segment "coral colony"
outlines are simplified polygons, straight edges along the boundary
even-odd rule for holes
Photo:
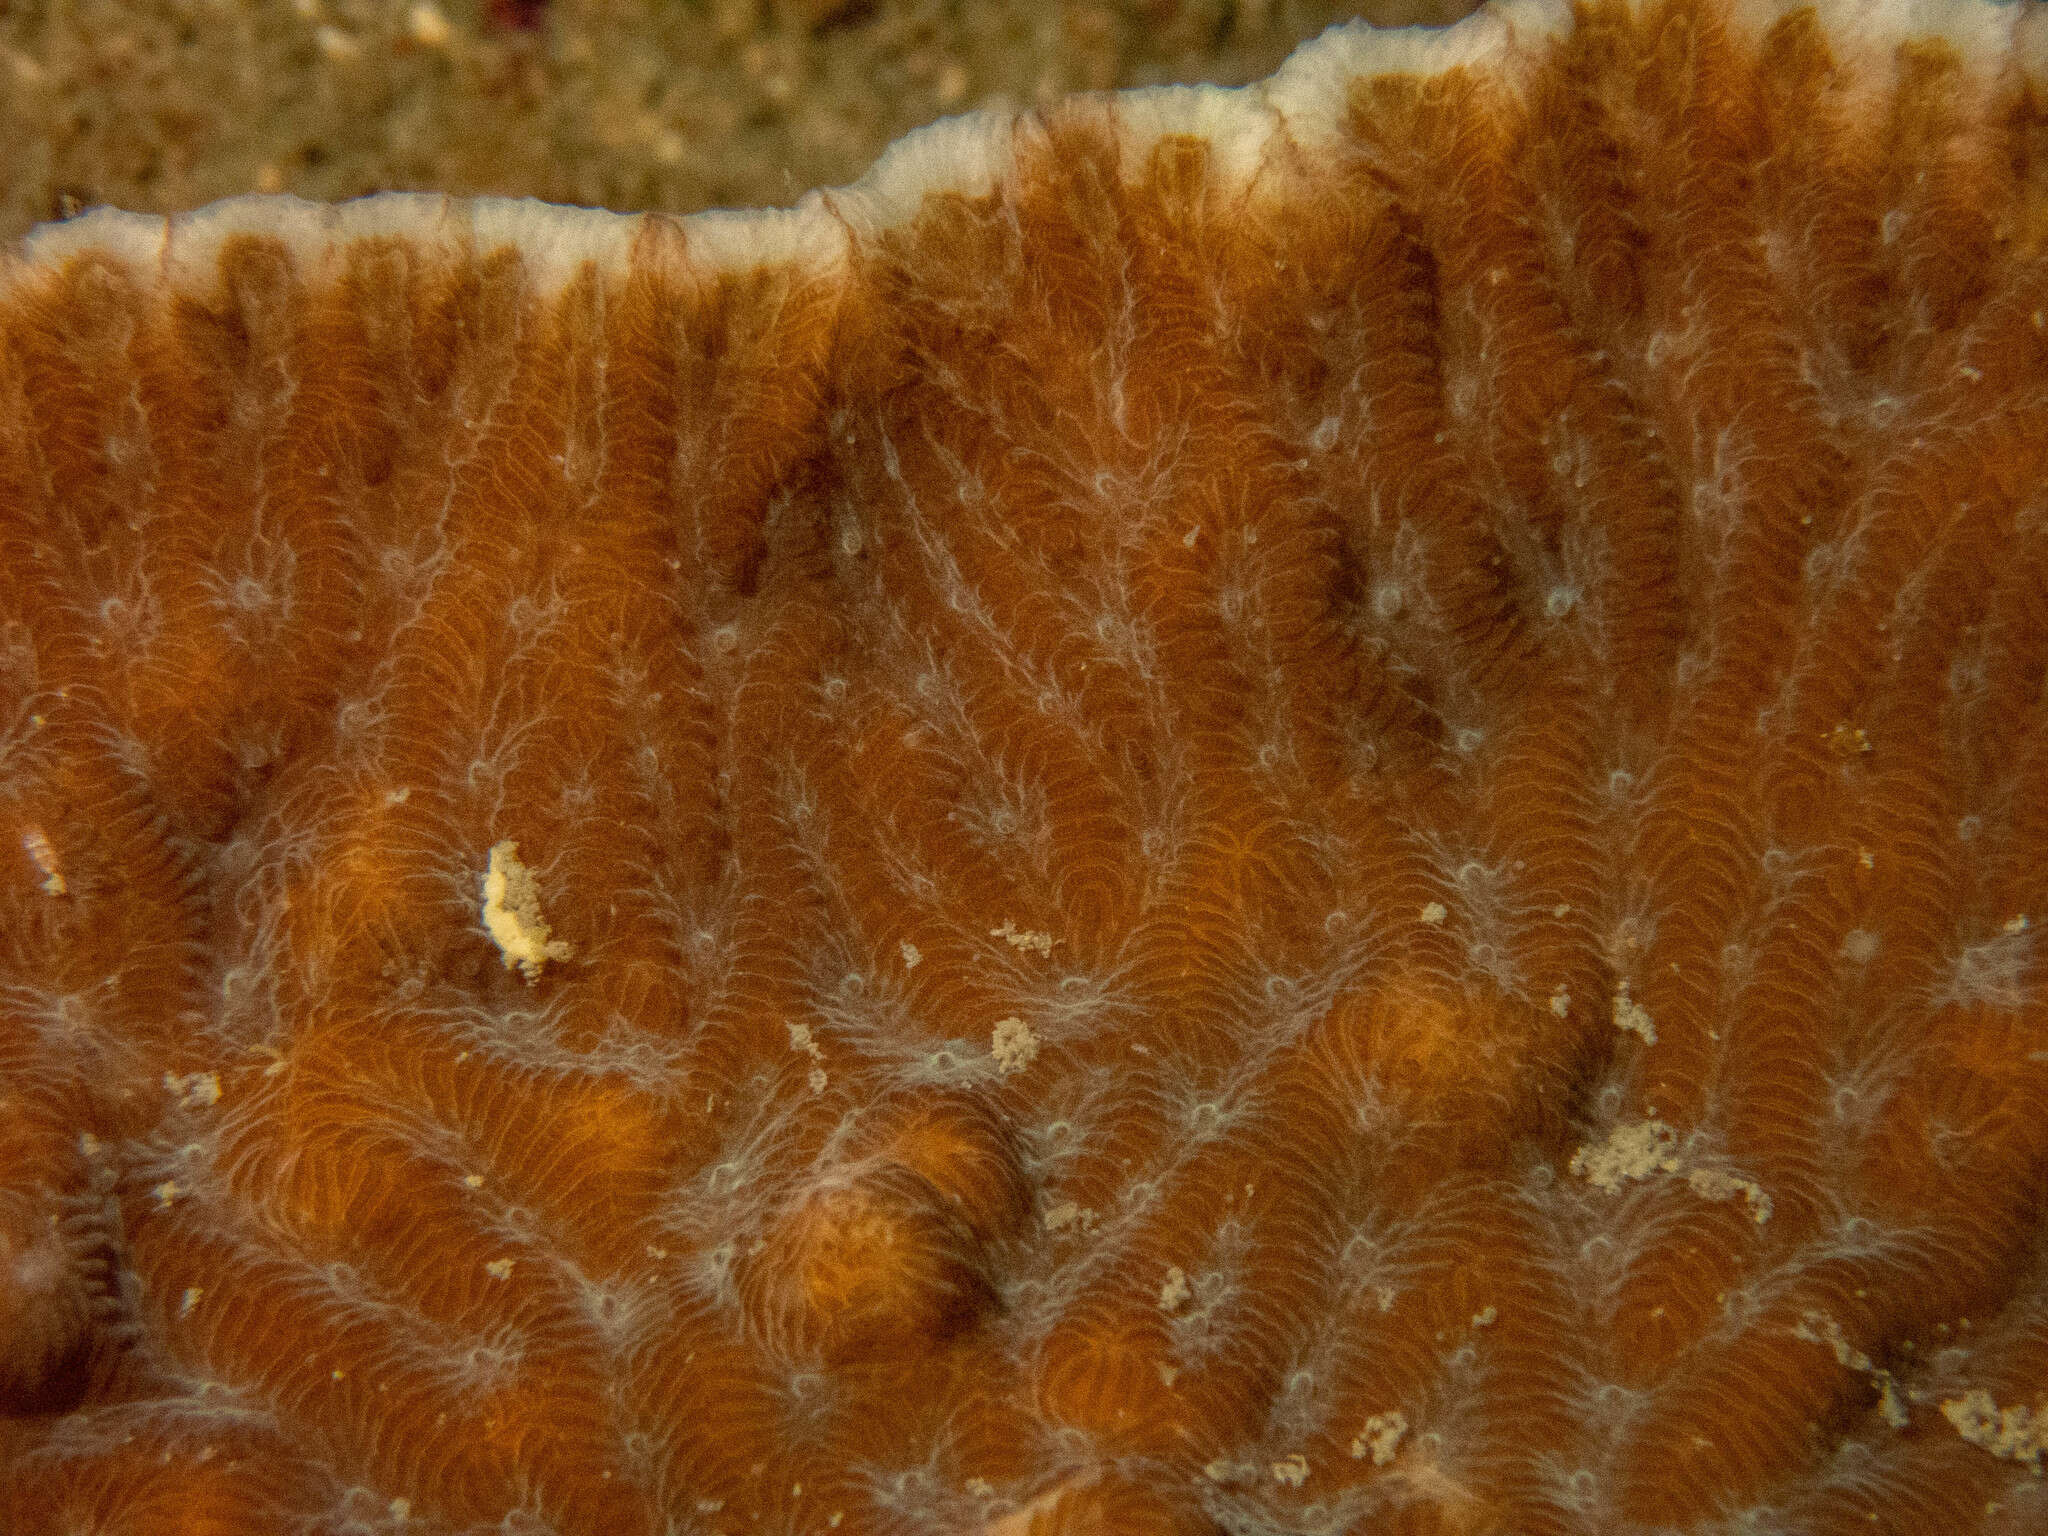
[[[1066,1536],[1798,1536],[2048,1532],[2048,855],[2048,15],[1978,0],[1568,8],[1523,0],[1441,32],[1335,31],[1259,87],[1152,91],[939,125],[794,211],[670,218],[394,196],[333,208],[254,198],[165,221],[102,212],[38,233],[0,274],[0,1531],[43,1533]]]

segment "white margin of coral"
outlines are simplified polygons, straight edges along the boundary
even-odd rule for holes
[[[30,232],[13,252],[0,249],[0,295],[22,278],[93,250],[182,288],[208,277],[224,240],[248,232],[275,237],[316,266],[352,240],[389,235],[454,252],[517,248],[540,292],[555,291],[590,263],[601,273],[622,271],[651,220],[681,228],[691,268],[706,275],[792,264],[826,278],[847,260],[854,241],[903,225],[934,192],[980,196],[1000,188],[1025,142],[1047,132],[1044,114],[981,110],[935,122],[898,138],[852,185],[807,193],[789,209],[624,214],[501,197],[460,198],[430,193],[380,193],[329,206],[286,195],[239,195],[169,218],[101,208]],[[1225,189],[1249,189],[1283,143],[1308,165],[1338,136],[1350,84],[1365,77],[1430,75],[1483,62],[1508,89],[1575,25],[1569,0],[1491,0],[1478,11],[1450,27],[1379,29],[1363,22],[1340,24],[1301,46],[1266,80],[1242,87],[1161,86],[1075,99],[1055,111],[1099,111],[1119,137],[1126,165],[1141,166],[1150,148],[1169,135],[1207,140],[1212,174]],[[2029,0],[1726,0],[1732,25],[1755,36],[1780,17],[1812,3],[1851,80],[1880,93],[1891,85],[1899,44],[1916,37],[1945,40],[1987,84],[2015,73],[2037,88],[2048,86],[2048,4]]]

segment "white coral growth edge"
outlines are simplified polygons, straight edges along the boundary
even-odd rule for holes
[[[1047,131],[1044,113],[983,110],[937,121],[892,143],[861,178],[847,187],[809,192],[788,209],[622,214],[515,198],[388,192],[329,206],[286,195],[243,195],[170,217],[100,209],[32,231],[13,253],[0,253],[0,292],[25,273],[94,250],[175,286],[212,272],[222,242],[248,232],[279,238],[305,263],[362,238],[397,237],[454,251],[517,248],[537,289],[551,291],[591,263],[601,272],[625,267],[650,220],[679,226],[692,268],[710,274],[796,264],[828,279],[846,262],[854,240],[903,224],[935,193],[986,194],[1014,172],[1022,149]],[[1378,76],[1428,77],[1460,67],[1483,66],[1501,88],[1513,91],[1532,66],[1572,32],[1576,11],[1566,0],[1491,0],[1451,27],[1382,29],[1360,21],[1336,26],[1298,48],[1269,79],[1241,87],[1159,86],[1078,99],[1064,110],[1099,110],[1136,166],[1161,138],[1186,135],[1209,143],[1212,173],[1225,193],[1251,193],[1281,160],[1311,166],[1340,131],[1351,85]],[[1918,39],[1945,42],[1996,98],[2000,84],[2048,90],[2048,7],[2025,0],[1726,0],[1730,24],[1757,37],[1782,16],[1813,8],[1853,88],[1888,93],[1901,45]]]

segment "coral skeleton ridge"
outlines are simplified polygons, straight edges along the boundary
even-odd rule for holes
[[[247,198],[167,221],[102,211],[42,230],[0,263],[0,1530],[11,1536],[796,1536],[1807,1536],[2048,1531],[2048,307],[2048,15],[1986,0],[1703,0],[1584,8],[1511,0],[1443,32],[1332,31],[1258,87],[1155,90],[942,124],[904,140],[861,182],[775,212],[667,218],[392,195],[333,208]]]

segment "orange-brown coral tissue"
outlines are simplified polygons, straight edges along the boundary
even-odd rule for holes
[[[0,263],[0,1530],[11,1536],[2033,1536],[2048,1530],[2048,15],[1991,0],[1685,0],[1580,6],[1507,0],[1444,32],[1333,31],[1256,87],[1146,91],[940,124],[897,145],[864,180],[780,211],[664,217],[394,195],[334,208],[258,197],[163,221],[103,211],[41,230]]]

